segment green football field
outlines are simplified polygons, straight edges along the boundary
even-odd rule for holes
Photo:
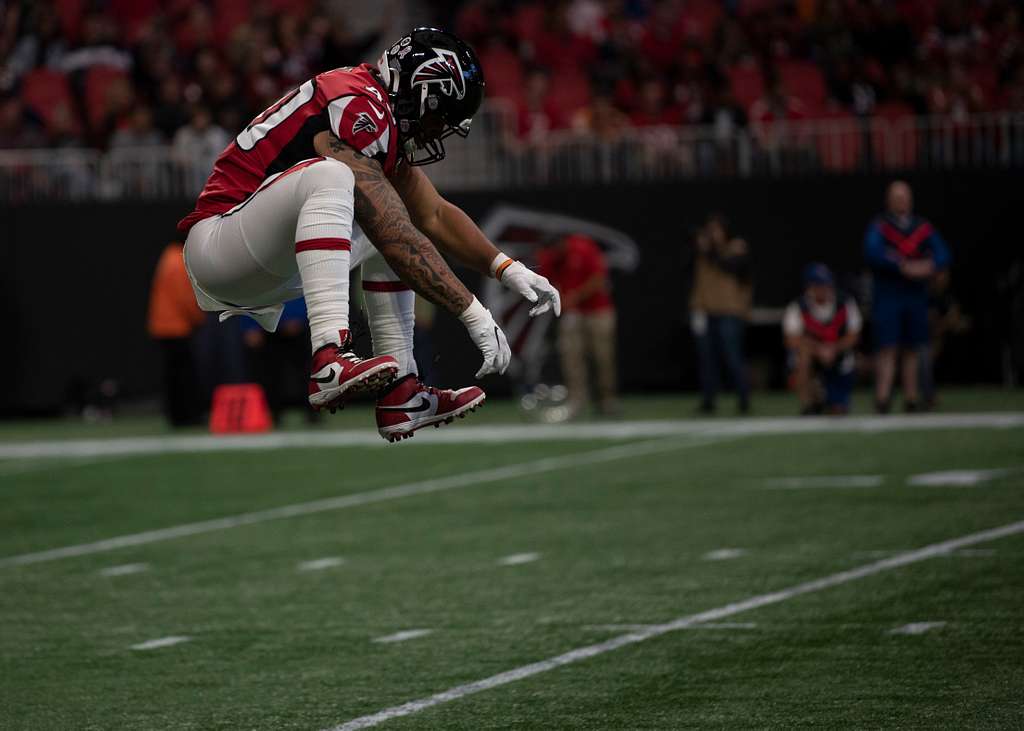
[[[155,419],[127,419],[96,428],[67,423],[7,423],[0,431],[0,729],[618,729],[843,727],[848,728],[1020,728],[1024,720],[1024,399],[1020,391],[948,393],[945,413],[910,417],[796,420],[791,399],[763,399],[755,418],[687,421],[693,401],[633,398],[626,405],[627,421],[543,427],[523,423],[511,405],[493,404],[472,419],[394,446],[372,443],[366,406],[353,409],[314,433],[295,423],[274,439],[221,441],[196,433],[169,435]]]

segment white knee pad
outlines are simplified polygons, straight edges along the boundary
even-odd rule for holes
[[[300,201],[300,211],[296,226],[295,243],[324,238],[340,238],[351,243],[354,215],[354,175],[349,167],[343,162],[326,157],[304,169],[296,193]]]

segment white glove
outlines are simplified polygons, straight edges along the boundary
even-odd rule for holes
[[[472,302],[459,317],[467,329],[471,338],[483,355],[483,363],[476,375],[477,380],[491,373],[504,374],[511,360],[511,351],[505,335],[497,325],[489,311],[474,297]]]
[[[551,284],[547,278],[532,271],[516,260],[506,265],[510,260],[508,256],[499,253],[491,264],[492,275],[496,275],[506,287],[516,292],[529,302],[534,304],[529,313],[530,317],[535,317],[552,309],[556,317],[560,315],[561,309],[560,295],[556,288]],[[503,271],[498,270],[504,265]]]

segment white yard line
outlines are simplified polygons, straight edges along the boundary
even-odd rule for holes
[[[112,461],[119,458],[119,455],[99,455],[101,456],[80,457],[68,460],[57,460],[46,457],[41,457],[27,460],[19,458],[6,462],[0,463],[0,478],[7,476],[28,474],[36,472],[49,471],[61,469],[69,469],[94,465]],[[1,452],[4,447],[0,447]]]
[[[376,638],[372,640],[375,643],[388,644],[402,642],[431,634],[434,631],[430,629],[413,629],[396,632],[392,634]]]
[[[404,442],[400,448],[453,444],[585,440],[614,440],[682,436],[737,436],[814,433],[881,432],[915,430],[985,428],[1012,428],[1024,426],[1024,413],[1000,413],[947,414],[803,418],[758,418],[703,420],[659,420],[547,425],[543,424],[475,426],[471,428],[433,431],[424,438]],[[355,430],[283,432],[259,435],[221,436],[208,435],[140,437],[87,440],[59,440],[12,442],[0,445],[0,459],[47,459],[249,450],[338,447],[378,447],[395,449],[370,429]]]
[[[192,637],[184,636],[168,636],[147,641],[130,646],[130,649],[142,651],[163,648],[190,641]]]
[[[108,567],[100,570],[98,574],[108,577],[116,577],[140,573],[148,570],[150,566],[146,563],[132,563]]]
[[[536,561],[540,558],[541,554],[528,552],[509,555],[498,560],[497,564],[504,566],[512,566],[519,565]]]
[[[809,476],[770,478],[764,481],[764,489],[808,489],[831,488],[871,488],[881,486],[884,481],[884,475],[820,475],[818,476]]]
[[[941,621],[927,621],[925,622],[919,622],[911,623],[889,630],[887,634],[894,635],[920,635],[935,629],[945,626],[947,622]]]
[[[911,486],[938,487],[975,487],[985,483],[1011,474],[1014,470],[1006,469],[976,469],[972,470],[963,469],[957,470],[931,472],[914,475],[908,478],[907,484]]]
[[[957,551],[954,555],[964,557],[991,557],[996,555],[997,551],[994,549],[969,548]]]
[[[946,557],[954,558],[957,557],[989,557],[994,556],[998,553],[995,549],[983,548],[965,548],[947,554]],[[869,550],[857,551],[852,554],[853,558],[861,559],[866,558],[880,558],[904,552],[909,549],[892,549],[888,550]]]
[[[297,570],[305,572],[322,570],[336,567],[345,563],[344,559],[340,557],[323,557],[323,558],[300,562],[297,566]]]
[[[271,521],[352,508],[397,499],[461,488],[473,487],[526,476],[703,446],[724,441],[726,436],[682,441],[676,438],[639,442],[545,458],[498,467],[403,484],[390,487],[285,506],[120,536],[98,541],[0,558],[0,569],[94,554]]]
[[[597,656],[695,625],[716,621],[762,607],[781,603],[803,595],[813,593],[950,553],[958,549],[1024,533],[1023,520],[1014,523],[933,544],[856,568],[840,572],[774,592],[758,595],[748,599],[631,632],[599,643],[593,644],[473,682],[457,686],[436,694],[354,719],[334,727],[330,731],[354,731],[379,725],[389,720],[414,714],[430,708]]]
[[[311,561],[302,561],[296,568],[301,571],[322,571],[326,568],[334,568],[343,564],[346,560],[338,556],[326,556],[323,558],[315,558]]]
[[[606,625],[589,625],[584,627],[584,629],[594,631],[629,632],[646,631],[655,625],[633,624],[608,624]],[[757,627],[756,623],[723,622],[719,623],[705,623],[685,628],[695,630],[718,630],[753,629]]]
[[[710,561],[715,561],[730,560],[744,556],[748,552],[744,549],[740,548],[723,548],[710,551],[706,553],[702,556],[703,560]]]

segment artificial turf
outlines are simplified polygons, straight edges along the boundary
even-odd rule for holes
[[[613,625],[659,623],[827,575],[931,543],[1024,519],[1024,428],[739,437],[710,444],[679,437],[677,448],[229,529],[0,570],[0,729],[320,729],[621,634]],[[727,621],[754,625],[694,628],[662,636],[389,722],[382,729],[792,727],[1019,728],[1024,710],[1024,539],[1021,534],[737,615]],[[424,439],[385,449],[346,448],[139,456],[89,463],[50,461],[25,472],[0,472],[0,557],[460,473],[614,448],[612,442],[517,442],[504,445],[432,445]],[[770,478],[881,474],[879,487],[770,489]],[[909,486],[914,473],[965,469],[1004,469],[973,488]],[[176,634],[191,641],[150,651],[131,650],[132,644]],[[946,624],[922,635],[889,635],[895,627],[928,620]],[[403,642],[380,644],[373,639],[420,627],[433,633]],[[300,562],[338,556],[342,564],[314,572],[299,570]],[[104,577],[104,567],[143,562],[147,571]],[[530,552],[540,557],[522,565],[500,566],[502,556]],[[709,551],[742,549],[732,560],[706,560]]]

